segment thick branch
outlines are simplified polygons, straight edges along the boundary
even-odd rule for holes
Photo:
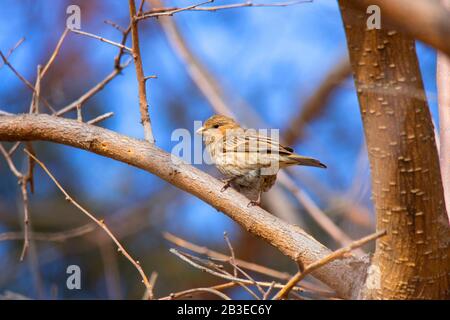
[[[371,169],[372,181],[372,196],[377,216],[377,230],[386,229],[388,235],[378,241],[369,279],[366,297],[388,299],[427,299],[448,298],[450,285],[449,273],[450,269],[449,240],[450,235],[444,202],[439,163],[430,113],[426,99],[413,39],[395,30],[366,30],[366,21],[364,13],[352,5],[353,0],[339,0],[346,33],[351,62],[360,105]],[[404,6],[405,11],[423,1],[410,1]],[[417,26],[421,15],[412,15]],[[390,3],[403,2],[398,0],[390,0]],[[384,1],[373,1],[378,4]]]
[[[284,254],[295,260],[301,260],[303,264],[307,265],[328,255],[331,251],[317,241],[297,226],[290,225],[258,207],[247,208],[248,199],[230,188],[222,193],[222,183],[203,172],[185,163],[151,144],[119,134],[109,130],[68,119],[63,119],[46,115],[34,115],[0,116],[0,140],[12,141],[23,140],[45,140],[72,146],[105,156],[134,166],[152,173],[183,190],[192,194],[211,205],[218,210],[223,212],[250,232],[268,242],[280,250]],[[335,261],[321,269],[316,271],[313,275],[335,290],[341,297],[350,298],[358,294],[360,284],[364,277],[366,264],[353,256],[339,261]]]

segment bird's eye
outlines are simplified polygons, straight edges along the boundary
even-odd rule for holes
[[[219,128],[219,125],[217,124],[212,127],[216,129]]]

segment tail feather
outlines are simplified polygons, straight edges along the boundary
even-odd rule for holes
[[[327,168],[327,166],[319,161],[319,160],[313,158],[302,156],[296,154],[292,154],[287,157],[291,160],[293,160],[293,164],[301,165],[306,166],[318,167],[323,168]]]

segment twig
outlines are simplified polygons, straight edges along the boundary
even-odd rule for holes
[[[93,96],[104,88],[106,84],[107,84],[119,74],[123,68],[127,67],[131,61],[131,58],[119,67],[121,68],[116,68],[108,75],[101,81],[80,97],[76,100],[54,113],[57,117],[65,114],[77,108],[78,105],[82,105],[81,106]]]
[[[172,294],[167,297],[159,299],[160,300],[171,300],[182,297],[187,295],[196,293],[205,292],[213,294],[223,299],[224,300],[231,300],[231,298],[223,293],[215,289],[211,288],[193,288],[195,289],[190,289],[176,293]]]
[[[79,103],[76,107],[77,115],[77,121],[82,122],[83,122],[81,109],[81,105]]]
[[[132,49],[124,45],[107,39],[84,31],[73,29],[68,29],[72,32],[78,34],[87,36],[101,41],[112,45],[120,48],[127,51],[127,52],[132,53]]]
[[[276,282],[272,282],[271,286],[270,286],[264,294],[263,296],[263,300],[268,300],[269,297],[272,290],[273,290],[275,283]]]
[[[206,4],[211,3],[215,0],[209,0],[200,3],[181,8],[168,9],[167,11],[161,11],[153,13],[149,13],[141,15],[139,15],[135,18],[138,20],[144,19],[152,17],[167,16],[171,16],[176,13],[180,12],[194,9],[200,6]]]
[[[353,242],[349,245],[343,248],[337,250],[319,260],[308,265],[304,270],[297,273],[276,295],[273,299],[276,300],[282,299],[287,296],[293,287],[307,275],[321,267],[337,259],[341,259],[348,253],[355,249],[360,247],[369,242],[379,238],[386,235],[386,231],[382,230],[365,237],[359,240]]]
[[[41,88],[41,80],[42,76],[41,74],[42,70],[42,66],[38,64],[37,68],[36,77],[35,87],[34,85],[35,90],[33,91],[31,103],[29,110],[29,113],[39,113],[39,104]]]
[[[230,261],[233,267],[234,276],[237,277],[238,274],[236,265],[235,256],[234,250],[229,239],[227,232],[224,232],[223,237],[224,235],[225,242],[226,242],[230,252],[231,256]]]
[[[44,67],[40,75],[43,78],[46,73],[53,62],[57,56],[59,52],[63,42],[68,33],[69,30],[70,29],[66,28],[60,38],[54,50],[47,63]]]
[[[3,155],[11,171],[18,179],[22,179],[23,177],[22,173],[17,169],[10,155],[6,150],[0,142],[0,151]]]
[[[87,124],[91,124],[92,125],[102,121],[113,116],[114,116],[114,112],[108,112],[88,121],[87,120]]]
[[[193,261],[184,254],[175,249],[171,248],[169,251],[177,256],[181,259],[189,264],[194,267],[215,276],[221,278],[231,281],[245,284],[249,285],[253,285],[253,281],[246,279],[238,278],[231,275],[228,275],[212,270]],[[263,287],[268,287],[272,286],[272,282],[262,282],[258,281],[258,284]],[[291,290],[301,292],[304,290],[299,287],[295,287]],[[284,285],[277,283],[273,286],[276,288],[283,288]]]
[[[15,142],[13,146],[9,149],[8,153],[11,157],[12,155],[17,149],[21,143],[20,141],[16,142]]]
[[[226,255],[216,251],[210,249],[205,247],[199,246],[176,236],[168,232],[164,232],[163,237],[176,245],[192,251],[197,253],[207,255],[213,258],[220,259],[224,261],[229,261],[230,257]],[[282,272],[253,263],[245,261],[239,259],[235,259],[235,263],[239,266],[249,270],[275,278],[282,280],[286,280],[290,279],[291,275],[285,272]]]
[[[152,131],[151,122],[149,115],[146,88],[146,84],[139,44],[138,21],[136,18],[136,9],[134,0],[129,0],[129,6],[131,26],[132,44],[132,50],[138,84],[139,103],[139,107],[141,118],[141,123],[144,129],[144,136],[145,140],[151,143],[155,142],[154,136]]]
[[[28,198],[27,185],[27,181],[26,177],[23,177],[23,178],[19,180],[23,203],[24,216],[23,220],[24,230],[24,241],[20,257],[20,261],[23,261],[24,258],[27,250],[29,247],[29,214]]]
[[[25,38],[23,36],[8,52],[6,55],[6,59],[8,59],[13,52],[24,42]],[[3,61],[2,64],[1,63],[0,68],[3,67],[4,63]]]
[[[303,3],[309,3],[314,1],[312,0],[303,0],[286,2],[274,3],[269,3],[265,4],[261,3],[254,3],[249,1],[242,3],[238,3],[225,5],[213,6],[208,6],[202,7],[201,5],[207,4],[213,2],[212,0],[197,4],[191,6],[179,8],[157,8],[149,11],[138,17],[138,19],[145,19],[153,17],[170,16],[176,13],[184,11],[206,11],[215,12],[221,10],[248,7],[283,7],[290,6]]]
[[[65,196],[66,200],[70,202],[98,225],[102,228],[118,247],[118,251],[124,255],[138,271],[142,279],[142,281],[148,291],[152,289],[149,282],[147,277],[144,272],[139,262],[139,261],[133,259],[115,236],[106,225],[103,220],[99,220],[93,216],[90,212],[83,207],[70,196],[60,184],[43,163],[34,156],[24,148],[24,152],[34,159],[48,175],[58,188]]]

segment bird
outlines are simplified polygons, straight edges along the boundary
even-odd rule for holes
[[[292,148],[280,144],[278,140],[259,133],[254,129],[244,129],[232,118],[222,115],[213,115],[205,121],[203,125],[195,132],[203,136],[204,143],[212,161],[219,171],[224,175],[222,192],[231,187],[244,195],[250,200],[248,206],[260,205],[261,193],[266,192],[275,184],[278,171],[289,166],[298,165],[326,168],[325,164],[316,159],[296,154]]]

